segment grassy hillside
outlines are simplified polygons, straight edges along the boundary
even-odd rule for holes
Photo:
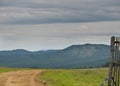
[[[100,84],[107,75],[108,73],[108,69],[106,68],[102,68],[98,69],[79,69],[63,70],[48,70],[41,75],[39,75],[39,79],[41,79],[47,82],[48,86],[99,86]]]

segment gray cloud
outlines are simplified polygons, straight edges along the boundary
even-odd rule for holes
[[[116,36],[120,36],[120,1],[118,0],[0,0],[0,49],[8,49],[23,48],[31,50],[47,49],[56,48],[63,48],[73,44],[96,43],[98,43],[109,44],[109,40],[112,35]]]
[[[28,25],[1,25],[0,30],[0,49],[10,49],[23,48],[31,50],[49,49],[53,49],[53,48],[57,49],[60,48],[64,48],[70,45],[75,44],[93,43],[105,44],[109,44],[110,37],[113,35],[116,36],[120,36],[120,22],[116,21],[117,22],[101,22],[83,23],[69,23],[63,24],[65,23],[48,24],[44,24]]]
[[[33,24],[50,23],[63,23],[68,22],[66,23],[73,22],[85,22],[102,21],[107,21],[120,20],[120,1],[118,0],[81,0],[1,0],[0,3],[0,24]]]

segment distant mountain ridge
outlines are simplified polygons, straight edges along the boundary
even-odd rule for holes
[[[109,61],[110,54],[109,50],[109,46],[108,45],[100,44],[86,44],[82,45],[73,45],[61,50],[55,50],[41,51],[37,51],[33,52],[21,49],[14,50],[8,51],[0,51],[0,66],[18,67],[32,67],[49,68],[74,68],[91,67],[98,67],[102,65],[103,65]]]

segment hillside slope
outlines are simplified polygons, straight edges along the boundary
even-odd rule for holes
[[[98,44],[87,44],[83,45],[73,45],[64,49],[60,50],[56,50],[40,51],[32,52],[25,50],[20,49],[16,50],[8,51],[0,51],[0,66],[18,67],[33,67],[50,68],[73,68],[90,67],[97,67],[102,65],[109,61],[110,54],[109,53],[109,47],[108,45]]]

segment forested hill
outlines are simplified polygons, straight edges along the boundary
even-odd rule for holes
[[[18,67],[32,67],[49,68],[73,68],[90,67],[98,67],[103,65],[109,61],[110,54],[109,50],[109,46],[108,45],[98,44],[85,44],[83,45],[73,45],[64,49],[60,50],[53,50],[41,51],[37,51],[33,52],[21,49],[8,51],[0,51],[0,66]]]

